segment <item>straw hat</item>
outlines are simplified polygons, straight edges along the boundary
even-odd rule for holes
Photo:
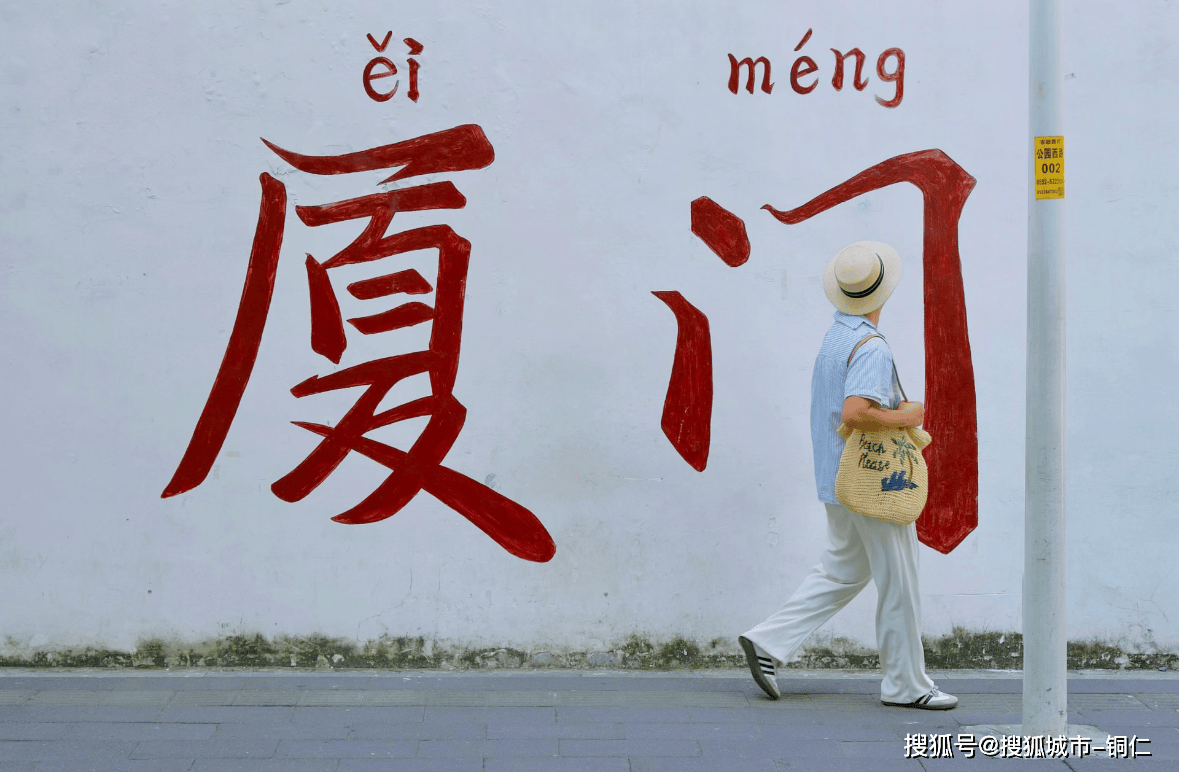
[[[874,241],[861,241],[844,248],[828,264],[824,277],[824,289],[830,302],[842,312],[853,315],[864,315],[881,307],[888,299],[899,282],[901,267],[900,255],[890,245]]]

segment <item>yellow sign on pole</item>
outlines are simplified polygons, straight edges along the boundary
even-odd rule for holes
[[[1034,138],[1033,175],[1036,199],[1063,199],[1065,195],[1065,175],[1064,140],[1063,136],[1043,136]]]

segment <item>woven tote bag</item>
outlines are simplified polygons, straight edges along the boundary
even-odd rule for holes
[[[921,451],[931,443],[931,436],[919,427],[870,431],[854,429],[841,422],[837,431],[847,441],[841,457],[836,480],[836,498],[848,510],[864,515],[904,525],[916,522],[928,499],[928,470]],[[861,345],[877,335],[870,335],[858,342],[848,359],[848,364]],[[901,387],[902,397],[907,400]]]

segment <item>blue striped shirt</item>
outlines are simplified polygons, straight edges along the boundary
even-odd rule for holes
[[[811,427],[816,483],[821,502],[836,504],[835,481],[845,441],[837,432],[845,398],[852,396],[864,397],[885,408],[895,409],[901,401],[900,389],[895,379],[891,352],[884,338],[874,338],[861,346],[849,366],[848,358],[856,344],[867,335],[878,333],[876,327],[863,316],[854,316],[836,310],[833,323],[825,336],[814,365],[811,392]]]

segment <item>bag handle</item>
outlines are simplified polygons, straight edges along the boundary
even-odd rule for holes
[[[849,355],[846,366],[849,367],[853,357],[860,347],[869,340],[873,338],[877,338],[885,339],[878,333],[873,333],[863,338],[853,347],[852,351]],[[898,375],[895,364],[895,360],[893,360],[894,377],[896,380],[904,401],[908,401]]]

